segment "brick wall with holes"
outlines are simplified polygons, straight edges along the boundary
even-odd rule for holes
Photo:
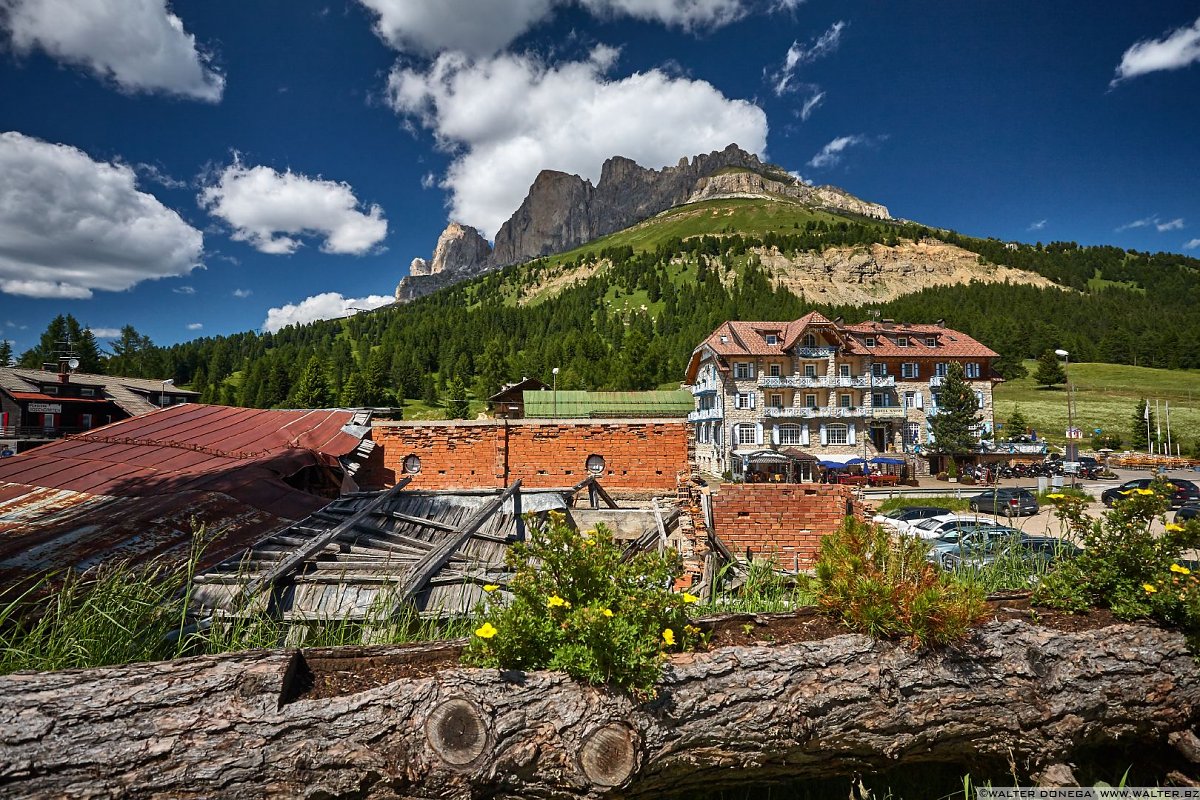
[[[677,473],[688,471],[688,432],[684,420],[591,420],[578,422],[539,420],[482,421],[380,422],[372,427],[372,437],[377,447],[355,479],[366,489],[393,485],[400,476],[411,475],[413,488],[440,489],[490,488],[508,485],[518,478],[528,488],[557,488],[575,485],[589,476],[588,459],[592,456],[600,483],[606,490],[674,493]]]
[[[736,556],[744,558],[748,549],[755,558],[775,556],[783,569],[804,569],[811,566],[816,559],[822,537],[835,531],[848,513],[865,518],[865,509],[849,487],[817,484],[722,484],[712,496],[713,519],[717,535]]]

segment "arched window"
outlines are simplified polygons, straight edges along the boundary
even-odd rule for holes
[[[802,347],[817,347],[817,340],[814,334],[810,333],[804,336],[802,342]]]
[[[848,425],[841,423],[831,423],[826,426],[827,438],[828,445],[844,445],[848,444]]]

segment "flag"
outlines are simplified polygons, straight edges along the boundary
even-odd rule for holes
[[[1144,404],[1144,413],[1143,418],[1148,422],[1150,418],[1149,411],[1149,405],[1147,400]]]

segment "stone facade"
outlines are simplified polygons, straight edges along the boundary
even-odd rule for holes
[[[693,353],[686,382],[696,398],[696,409],[691,415],[696,467],[711,475],[741,478],[754,458],[771,462],[773,454],[790,448],[823,460],[869,459],[882,455],[904,456],[915,475],[928,471],[922,453],[928,452],[931,438],[929,419],[937,413],[938,388],[950,362],[961,362],[979,401],[984,436],[992,430],[992,361],[997,354],[959,332],[940,326],[898,326],[890,322],[848,326],[811,314],[801,320],[785,323],[726,323]],[[800,481],[815,479],[815,471],[797,461]]]

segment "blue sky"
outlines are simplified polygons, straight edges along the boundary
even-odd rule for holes
[[[655,168],[735,141],[816,183],[829,183],[888,206],[894,215],[969,233],[1030,241],[1066,240],[1200,255],[1200,7],[1195,2],[1107,3],[824,2],[820,0],[394,0],[173,0],[0,0],[0,335],[26,350],[56,313],[71,313],[104,336],[129,323],[160,344],[308,320],[386,302],[414,256],[429,257],[441,228],[453,217],[492,236],[542,167],[597,177],[604,157],[620,153]]]

